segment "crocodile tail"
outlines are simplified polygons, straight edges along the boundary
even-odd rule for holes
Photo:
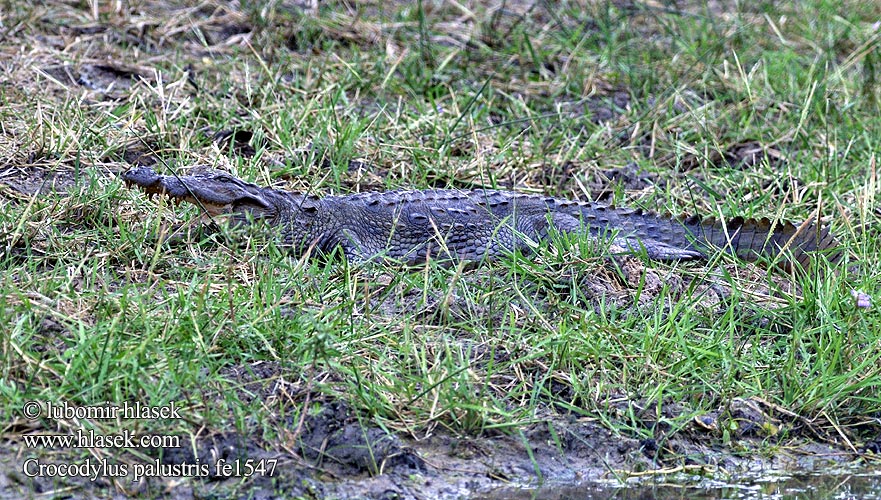
[[[827,228],[822,228],[811,220],[799,225],[786,222],[773,222],[768,219],[747,219],[740,217],[723,220],[715,218],[661,216],[650,211],[610,207],[594,203],[578,204],[583,224],[603,230],[616,230],[621,237],[634,238],[648,248],[654,244],[661,249],[655,253],[663,258],[691,258],[697,254],[706,257],[720,250],[735,254],[743,259],[753,261],[763,258],[779,261],[783,267],[790,269],[796,261],[803,268],[808,268],[813,254],[822,253],[833,264],[843,259],[844,251]]]
[[[716,248],[725,250],[752,261],[762,258],[776,259],[781,256],[781,264],[790,269],[796,260],[803,268],[809,268],[812,255],[822,252],[831,263],[837,263],[844,255],[839,243],[827,228],[823,228],[810,220],[798,226],[789,222],[773,222],[767,218],[757,219],[745,219],[740,217],[724,220],[694,217],[680,218],[681,224],[694,236],[696,245],[707,245],[709,250]]]

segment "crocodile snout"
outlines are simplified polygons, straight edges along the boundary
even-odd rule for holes
[[[122,179],[128,187],[135,185],[145,188],[151,187],[160,181],[160,175],[158,174],[152,169],[148,167],[137,167],[127,171],[122,174]]]

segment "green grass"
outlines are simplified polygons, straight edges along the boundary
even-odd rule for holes
[[[88,405],[108,401],[185,402],[186,420],[86,423],[193,435],[201,426],[257,433],[271,449],[286,415],[299,415],[319,400],[343,399],[367,421],[414,434],[438,427],[463,435],[509,432],[552,415],[592,416],[625,436],[653,437],[655,430],[615,402],[647,402],[649,408],[677,401],[690,409],[672,426],[682,429],[695,414],[727,407],[732,399],[758,397],[812,422],[813,438],[859,442],[876,433],[881,401],[881,320],[876,309],[857,310],[849,293],[852,287],[877,296],[879,255],[876,156],[879,145],[877,33],[869,3],[796,2],[718,14],[700,6],[684,11],[563,1],[557,8],[540,1],[525,15],[473,6],[466,23],[452,3],[378,4],[355,7],[322,4],[316,17],[272,7],[237,13],[251,31],[250,45],[203,46],[212,23],[194,13],[171,16],[149,3],[144,14],[156,20],[145,36],[162,58],[145,58],[144,47],[89,38],[62,60],[84,63],[86,48],[127,57],[162,74],[112,100],[71,83],[66,90],[33,74],[61,57],[43,45],[26,55],[16,51],[18,42],[48,30],[23,6],[3,22],[18,29],[0,48],[15,55],[4,71],[22,85],[0,85],[0,150],[10,172],[32,165],[74,173],[66,193],[27,197],[1,185],[0,412],[18,418],[23,402],[33,399]],[[802,277],[721,257],[708,263],[647,263],[606,259],[593,244],[565,241],[529,260],[520,256],[477,270],[349,266],[340,260],[300,261],[262,238],[233,242],[198,235],[175,244],[161,239],[176,222],[193,220],[199,213],[148,199],[108,174],[126,170],[125,151],[150,152],[179,172],[196,163],[226,169],[255,182],[318,194],[399,188],[494,186],[587,200],[607,190],[610,202],[676,213],[804,219],[818,211],[862,265],[860,274],[823,272]],[[249,401],[224,368],[272,360],[291,389],[285,398]],[[595,184],[608,170],[632,163],[654,176],[654,185]],[[210,135],[226,129],[252,131],[255,154],[248,158]],[[734,146],[753,140],[765,148],[752,167],[725,156]],[[80,24],[89,20],[89,11],[64,7]],[[133,11],[115,14],[117,26],[133,22]],[[707,284],[730,288],[721,300]],[[199,89],[186,84],[188,70]]]

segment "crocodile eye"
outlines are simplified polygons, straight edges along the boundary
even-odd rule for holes
[[[234,201],[233,205],[234,209],[238,209],[249,206],[258,207],[264,209],[269,209],[270,205],[263,200],[259,198],[251,196],[246,195],[240,197]]]
[[[296,201],[295,202],[295,208],[300,211],[307,214],[314,214],[318,212],[320,205],[319,199],[309,196]]]

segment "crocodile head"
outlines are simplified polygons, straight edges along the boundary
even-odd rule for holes
[[[147,167],[137,167],[122,174],[122,178],[128,186],[136,185],[149,195],[166,195],[176,201],[186,201],[204,208],[210,215],[233,214],[237,219],[249,216],[255,219],[272,218],[278,215],[279,208],[278,192],[247,183],[220,171],[210,170],[183,177],[161,175]]]

